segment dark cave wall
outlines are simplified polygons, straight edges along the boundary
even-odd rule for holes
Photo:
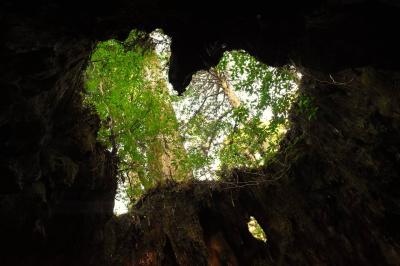
[[[1,147],[0,157],[1,189],[0,202],[2,247],[0,265],[36,265],[42,263],[62,265],[73,265],[69,260],[69,256],[86,256],[80,249],[92,250],[91,246],[103,224],[111,217],[116,186],[114,166],[108,153],[96,141],[96,135],[99,125],[98,118],[82,107],[80,92],[82,88],[82,72],[85,68],[86,61],[92,47],[92,40],[79,38],[53,25],[43,25],[38,21],[28,18],[12,21],[11,17],[2,20],[7,22],[6,41],[2,43],[0,72],[1,94]]]
[[[313,101],[318,110],[315,119],[310,120],[300,112],[292,111],[292,120],[294,124],[283,145],[283,151],[276,163],[272,163],[265,171],[266,176],[277,177],[284,168],[284,178],[271,185],[256,189],[254,202],[265,202],[264,209],[254,209],[256,218],[265,222],[266,231],[270,236],[273,256],[284,265],[397,265],[400,261],[398,230],[395,226],[399,218],[398,192],[399,180],[399,141],[397,133],[399,129],[399,97],[396,86],[399,72],[378,71],[372,68],[362,68],[342,71],[331,75],[305,71],[301,87],[302,94],[314,96]]]
[[[392,71],[378,71],[372,67],[345,70],[330,74],[302,69],[304,75],[300,88],[300,100],[292,107],[290,119],[292,126],[282,143],[280,153],[263,169],[239,169],[225,175],[219,182],[190,182],[184,185],[168,184],[156,188],[147,194],[131,214],[118,218],[107,225],[108,231],[114,231],[106,236],[105,245],[111,259],[106,262],[110,265],[121,265],[122,261],[128,265],[230,265],[296,265],[399,265],[400,255],[398,225],[400,210],[399,200],[400,148],[398,134],[400,127],[399,97],[397,84],[400,73]],[[250,216],[254,216],[267,234],[267,245],[249,235],[247,226]],[[312,98],[310,107],[318,108],[315,116],[309,117],[310,112],[299,104],[304,97]],[[216,260],[219,264],[209,264]]]
[[[266,264],[301,265],[397,265],[399,260],[398,207],[399,123],[398,96],[399,42],[395,37],[399,23],[399,8],[395,3],[384,1],[310,1],[302,4],[289,1],[274,2],[262,6],[251,1],[237,6],[222,1],[218,4],[205,1],[181,5],[176,1],[156,1],[146,2],[121,0],[105,5],[72,1],[42,1],[28,5],[17,1],[3,1],[0,5],[0,26],[4,35],[0,47],[0,144],[0,214],[0,231],[4,248],[0,254],[0,265],[114,265],[142,263],[165,265],[205,265],[213,252],[210,248],[215,243],[223,247],[216,259],[222,261],[221,252],[231,261],[244,265],[259,260]],[[82,107],[80,94],[83,89],[81,72],[96,41],[115,37],[121,39],[134,27],[150,31],[155,28],[163,28],[173,39],[170,79],[176,89],[181,91],[193,72],[215,65],[225,49],[245,49],[265,63],[278,66],[291,62],[299,67],[305,76],[301,91],[313,98],[318,109],[316,119],[309,122],[306,113],[292,112],[293,127],[282,147],[279,160],[262,171],[260,186],[244,189],[227,189],[225,184],[195,184],[184,186],[169,184],[150,193],[137,208],[139,212],[132,218],[112,218],[113,199],[116,187],[115,164],[110,156],[96,141],[99,120]],[[253,214],[263,226],[270,239],[266,247],[249,236],[245,223]],[[234,178],[246,180],[255,177],[238,170]],[[262,180],[281,178],[272,184]],[[227,13],[227,6],[234,8]]]
[[[170,81],[178,92],[182,92],[189,82],[193,73],[201,69],[206,69],[218,63],[224,50],[239,49],[244,49],[261,61],[272,66],[281,66],[289,63],[308,68],[330,73],[346,68],[370,65],[375,67],[387,69],[398,69],[399,53],[396,51],[400,41],[394,40],[394,35],[400,22],[398,15],[399,10],[393,6],[379,4],[375,2],[362,1],[343,3],[341,1],[296,3],[282,1],[281,5],[258,7],[252,12],[247,13],[238,11],[228,18],[219,17],[227,12],[222,9],[215,17],[211,14],[206,22],[202,19],[203,13],[192,21],[181,26],[168,25],[164,28],[167,34],[172,36],[172,52],[171,67],[169,75]]]

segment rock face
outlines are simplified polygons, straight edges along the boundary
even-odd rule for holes
[[[277,1],[264,6],[251,1],[235,6],[230,2],[211,3],[204,1],[182,5],[176,1],[115,1],[106,6],[92,2],[45,1],[28,6],[17,1],[3,1],[0,5],[0,21],[3,39],[0,45],[0,83],[1,89],[0,130],[0,203],[1,265],[367,265],[400,265],[400,236],[397,226],[400,221],[399,167],[400,163],[400,63],[399,41],[395,37],[400,20],[400,7],[393,1],[310,1],[306,4]],[[112,210],[116,187],[115,162],[108,152],[96,142],[99,119],[83,108],[80,94],[83,89],[82,74],[91,50],[98,39],[124,38],[132,27],[147,30],[161,28],[173,38],[170,78],[176,89],[181,92],[194,72],[216,64],[226,49],[245,49],[265,63],[276,66],[294,63],[304,75],[299,100],[291,112],[291,127],[275,160],[263,169],[227,172],[225,181],[210,183],[165,184],[149,192],[130,215],[113,217]],[[267,245],[256,240],[248,233],[246,223],[253,215],[267,233]]]
[[[73,39],[62,41],[48,33],[35,30],[33,24],[10,25],[9,32],[15,34],[15,38],[3,43],[1,73],[2,100],[1,119],[1,194],[0,198],[1,228],[4,243],[0,260],[2,265],[34,265],[44,263],[51,265],[72,265],[66,250],[77,256],[83,256],[81,244],[85,245],[92,242],[100,228],[112,215],[114,195],[116,187],[115,170],[109,154],[96,141],[96,132],[99,126],[99,119],[82,108],[80,93],[82,86],[81,76],[91,45],[89,41]]]

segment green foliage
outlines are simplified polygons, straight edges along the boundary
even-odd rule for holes
[[[154,169],[161,155],[156,153],[154,146],[160,144],[160,139],[173,139],[178,126],[163,79],[152,77],[158,75],[158,59],[153,49],[143,48],[145,36],[141,33],[134,30],[125,42],[121,42],[114,40],[103,42],[98,44],[92,55],[90,64],[86,72],[86,88],[85,103],[95,109],[102,121],[102,125],[97,138],[114,154],[119,157],[119,175],[122,182],[130,182],[126,188],[129,198],[133,201],[139,197],[145,189],[149,188],[162,178],[160,173],[155,173]],[[182,155],[176,155],[175,158],[182,157]]]
[[[309,121],[315,119],[317,114],[318,108],[314,103],[314,99],[312,97],[305,95],[300,95],[298,101],[298,111],[301,113],[305,114]]]
[[[183,119],[181,127],[190,148],[202,156],[202,165],[196,165],[204,170],[201,174],[212,175],[208,163],[217,160],[223,168],[246,167],[256,167],[262,165],[274,154],[278,147],[278,143],[288,125],[288,114],[290,107],[296,96],[295,70],[290,68],[274,68],[264,65],[243,51],[233,51],[225,54],[216,69],[207,73],[203,72],[194,77],[192,82],[183,98],[178,99],[176,105],[181,117],[190,117],[187,119]],[[233,93],[240,99],[240,106],[232,106],[225,91],[221,87],[221,79],[225,79],[231,85]]]
[[[295,71],[289,68],[271,68],[259,62],[243,51],[233,51],[225,54],[218,66],[207,72],[198,73],[183,97],[169,95],[164,67],[166,63],[168,52],[159,52],[156,44],[151,41],[148,35],[134,30],[124,42],[113,40],[99,43],[93,53],[86,74],[86,86],[85,103],[97,112],[102,122],[98,138],[119,161],[119,172],[122,194],[127,196],[129,205],[133,203],[148,189],[168,178],[182,180],[192,176],[214,178],[217,167],[225,168],[244,167],[257,167],[264,164],[277,150],[279,141],[287,126],[288,109],[296,96]],[[301,110],[313,111],[306,100],[300,103]],[[164,38],[159,38],[160,42],[165,42]]]

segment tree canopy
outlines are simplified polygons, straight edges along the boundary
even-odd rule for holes
[[[125,43],[114,40],[99,43],[92,55],[90,64],[86,72],[86,103],[94,108],[103,122],[97,138],[109,148],[113,155],[118,156],[119,162],[119,176],[122,183],[127,182],[126,192],[131,201],[135,201],[143,192],[164,178],[183,179],[187,172],[179,162],[184,155],[183,145],[178,145],[180,139],[177,134],[178,124],[173,111],[165,80],[161,78],[160,72],[159,58],[150,44],[144,47],[148,37],[144,34],[133,31]]]
[[[264,164],[276,151],[280,137],[287,126],[288,110],[296,95],[295,73],[293,68],[272,68],[261,63],[243,51],[226,52],[218,65],[210,70],[197,73],[183,96],[174,95],[168,87],[164,66],[168,55],[168,49],[160,49],[156,42],[145,33],[133,31],[125,42],[113,40],[99,43],[91,56],[91,60],[86,72],[86,86],[85,103],[96,111],[102,122],[98,138],[119,161],[119,176],[124,192],[130,204],[134,203],[145,190],[168,179],[178,181],[190,178],[217,178],[216,170],[223,168],[248,167],[258,167]]]
[[[273,68],[261,63],[243,51],[233,51],[225,53],[219,64],[215,68],[196,74],[183,97],[175,99],[181,128],[190,149],[196,151],[204,156],[204,162],[218,161],[220,166],[231,168],[240,167],[256,167],[264,164],[267,159],[276,151],[278,142],[287,125],[288,110],[296,95],[295,72],[293,68]],[[204,165],[201,174],[214,175],[209,163]]]

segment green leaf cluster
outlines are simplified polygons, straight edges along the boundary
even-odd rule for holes
[[[278,150],[278,144],[288,125],[288,118],[289,110],[297,95],[296,73],[294,69],[289,67],[277,68],[270,67],[258,61],[244,51],[233,51],[225,53],[222,59],[213,72],[201,72],[195,76],[184,97],[177,100],[182,119],[181,124],[182,131],[191,148],[203,156],[203,165],[196,166],[207,168],[207,164],[217,160],[222,168],[248,167],[256,167],[264,164]],[[235,108],[227,101],[217,77],[218,73],[230,83],[234,92],[240,100],[240,106]]]
[[[98,138],[119,160],[119,175],[122,183],[127,182],[126,191],[131,202],[135,201],[144,191],[162,180],[161,165],[159,161],[165,151],[156,148],[162,144],[173,140],[178,129],[178,125],[171,104],[165,81],[159,73],[159,64],[157,54],[146,44],[146,35],[137,31],[133,31],[125,42],[114,40],[99,43],[91,56],[91,60],[86,72],[86,85],[85,104],[94,108],[101,120],[101,128],[98,134]],[[182,150],[170,148],[169,152],[175,153],[173,162],[184,156]]]

